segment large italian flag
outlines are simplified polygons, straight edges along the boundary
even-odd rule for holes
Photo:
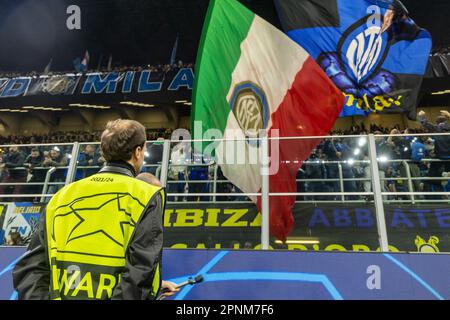
[[[225,139],[252,137],[253,129],[267,129],[270,136],[275,136],[278,130],[280,137],[295,137],[328,135],[344,104],[344,96],[334,85],[307,52],[280,31],[235,0],[211,0],[206,19],[196,65],[196,77],[193,100],[192,118],[195,138],[199,138],[198,131],[206,131],[210,129],[218,129]],[[287,193],[296,192],[296,175],[304,160],[308,158],[312,150],[320,141],[319,139],[280,140],[279,147],[270,147],[271,167],[280,167],[269,177],[271,193]],[[248,158],[243,164],[240,159],[234,162],[224,159],[230,156],[233,150],[227,142],[221,142],[216,149],[216,154],[220,162],[227,162],[220,165],[225,177],[247,194],[260,193],[262,181],[259,162],[255,162]],[[292,230],[294,223],[291,210],[295,202],[295,196],[270,196],[270,233],[283,241]],[[249,155],[260,152],[261,145],[253,141],[245,144],[244,153],[240,147],[234,148],[236,159],[244,154]],[[260,208],[260,197],[250,196]]]

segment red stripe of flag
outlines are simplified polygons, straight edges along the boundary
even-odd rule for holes
[[[314,136],[323,136],[329,134],[345,103],[344,95],[333,83],[314,60],[310,56],[305,62],[302,68],[297,74],[294,82],[277,111],[271,115],[272,121],[272,127],[269,131],[269,137],[274,129],[279,129],[279,137]],[[278,172],[269,178],[270,192],[275,193],[296,192],[296,176],[303,163],[310,155],[313,149],[320,143],[322,139],[299,139],[279,141],[279,157],[280,163]],[[291,211],[295,203],[295,196],[270,196],[270,233],[284,242],[293,229],[294,221]],[[261,211],[261,197],[258,197],[257,206]],[[282,162],[286,160],[291,162],[287,164]],[[269,150],[271,155],[274,150]]]

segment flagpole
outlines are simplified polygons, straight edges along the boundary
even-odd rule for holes
[[[262,156],[261,167],[262,172],[261,173],[262,182],[261,189],[261,213],[262,217],[261,224],[261,246],[262,250],[269,250],[269,225],[270,221],[269,216],[269,161],[269,152],[267,131],[262,138],[261,143]]]
[[[170,61],[170,65],[171,65],[175,64],[176,60],[176,56],[178,44],[179,34],[177,33],[176,41],[175,42],[174,46],[172,50]]]
[[[112,54],[110,54],[107,67],[107,71],[111,71],[112,67]]]
[[[103,57],[102,53],[99,59],[99,61],[97,67],[97,71],[101,70],[100,69]]]

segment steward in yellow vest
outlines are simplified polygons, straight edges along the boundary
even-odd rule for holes
[[[162,225],[165,202],[165,190],[134,178],[143,165],[145,149],[145,128],[136,121],[126,120],[117,120],[109,123],[102,135],[101,150],[108,164],[94,175],[66,186],[54,195],[48,204],[37,231],[33,236],[26,255],[19,261],[13,271],[13,282],[20,299],[156,299],[161,287],[161,270],[163,238],[163,229]],[[170,283],[164,286],[171,291],[176,291]]]

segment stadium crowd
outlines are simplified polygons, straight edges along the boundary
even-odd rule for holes
[[[297,186],[299,192],[371,192],[371,175],[366,137],[350,138],[345,135],[365,135],[370,132],[379,135],[388,134],[392,135],[407,134],[409,137],[390,136],[386,137],[376,136],[376,147],[383,192],[409,192],[408,175],[412,178],[412,189],[416,192],[450,191],[449,179],[450,175],[450,136],[433,136],[432,133],[450,133],[450,122],[446,119],[450,114],[444,112],[436,119],[436,123],[430,123],[425,118],[425,113],[420,112],[418,119],[422,125],[420,129],[385,128],[375,125],[366,128],[362,125],[356,125],[344,132],[340,131],[332,132],[336,137],[332,139],[324,139],[315,149],[299,171]],[[48,194],[52,194],[64,185],[67,173],[67,167],[71,160],[71,145],[57,145],[61,143],[74,142],[99,142],[100,132],[56,132],[51,134],[43,135],[0,137],[0,145],[11,144],[30,144],[51,143],[37,148],[32,146],[0,148],[0,182],[10,185],[0,185],[0,194],[40,194],[49,167],[59,168],[51,176]],[[169,172],[169,193],[185,194],[168,200],[187,201],[209,201],[210,197],[192,197],[185,193],[207,193],[212,191],[214,175],[218,181],[216,191],[220,193],[240,194],[240,190],[226,180],[219,168],[216,173],[208,160],[193,161],[182,148],[173,148],[171,152],[171,166]],[[172,130],[163,128],[147,130],[147,140],[157,142],[149,143],[146,158],[146,170],[154,174],[158,174],[158,167],[162,161],[163,147],[161,140],[170,138]],[[88,144],[83,146],[77,160],[76,180],[95,173],[105,162],[99,152],[98,145]],[[338,195],[333,197],[327,196],[297,197],[301,200],[340,200],[342,196]],[[218,201],[246,200],[245,196],[239,197],[217,197]],[[346,196],[346,200],[356,200],[367,199],[362,196]],[[393,195],[385,198],[395,200],[409,197]],[[449,196],[429,196],[432,199],[448,199]],[[414,136],[419,133],[429,133],[429,136]]]
[[[367,141],[365,137],[357,138],[346,138],[345,135],[354,135],[372,133],[376,135],[375,142],[382,188],[384,192],[406,192],[410,191],[419,192],[446,192],[450,191],[449,179],[450,175],[450,136],[433,136],[432,133],[450,133],[449,113],[445,111],[437,118],[435,124],[428,122],[425,117],[425,113],[421,111],[417,116],[422,128],[400,130],[396,128],[387,129],[372,124],[368,131],[362,126],[355,126],[345,132],[334,132],[334,135],[341,136],[330,140],[324,140],[317,147],[299,172],[297,187],[300,192],[372,192],[371,174]],[[300,197],[307,200],[330,200],[330,197],[315,196],[313,197]],[[393,195],[384,198],[395,200],[408,198],[408,196]],[[359,200],[361,196],[346,196],[346,200]],[[430,196],[431,199],[450,199],[448,196]],[[408,174],[411,178],[412,188],[408,185]],[[427,134],[431,136],[415,136],[415,134]],[[341,196],[336,196],[331,198],[338,201]],[[409,135],[406,137],[394,136],[400,134]],[[341,177],[344,181],[342,189],[340,182]],[[384,134],[392,135],[387,137],[378,136]]]
[[[194,68],[194,63],[185,63],[181,61],[176,62],[178,63],[170,64],[161,64],[141,66],[123,66],[119,64],[108,67],[102,67],[94,69],[90,69],[81,73],[91,73],[98,72],[102,73],[115,72],[121,72],[134,71],[139,72],[145,70],[149,70],[156,73],[166,73],[172,71],[176,71],[182,68]],[[0,71],[0,78],[7,78],[30,77],[38,77],[45,74],[47,76],[60,76],[74,73],[78,73],[74,70],[69,71],[49,71],[44,73],[36,71],[27,72],[7,71]]]
[[[12,145],[35,144],[52,144],[69,143],[78,142],[82,143],[89,142],[99,142],[102,131],[95,131],[91,132],[83,131],[59,131],[45,134],[17,135],[2,136],[0,133],[0,145]],[[158,129],[147,129],[147,140],[151,141],[161,137],[169,139],[173,131],[172,129],[162,128]]]

